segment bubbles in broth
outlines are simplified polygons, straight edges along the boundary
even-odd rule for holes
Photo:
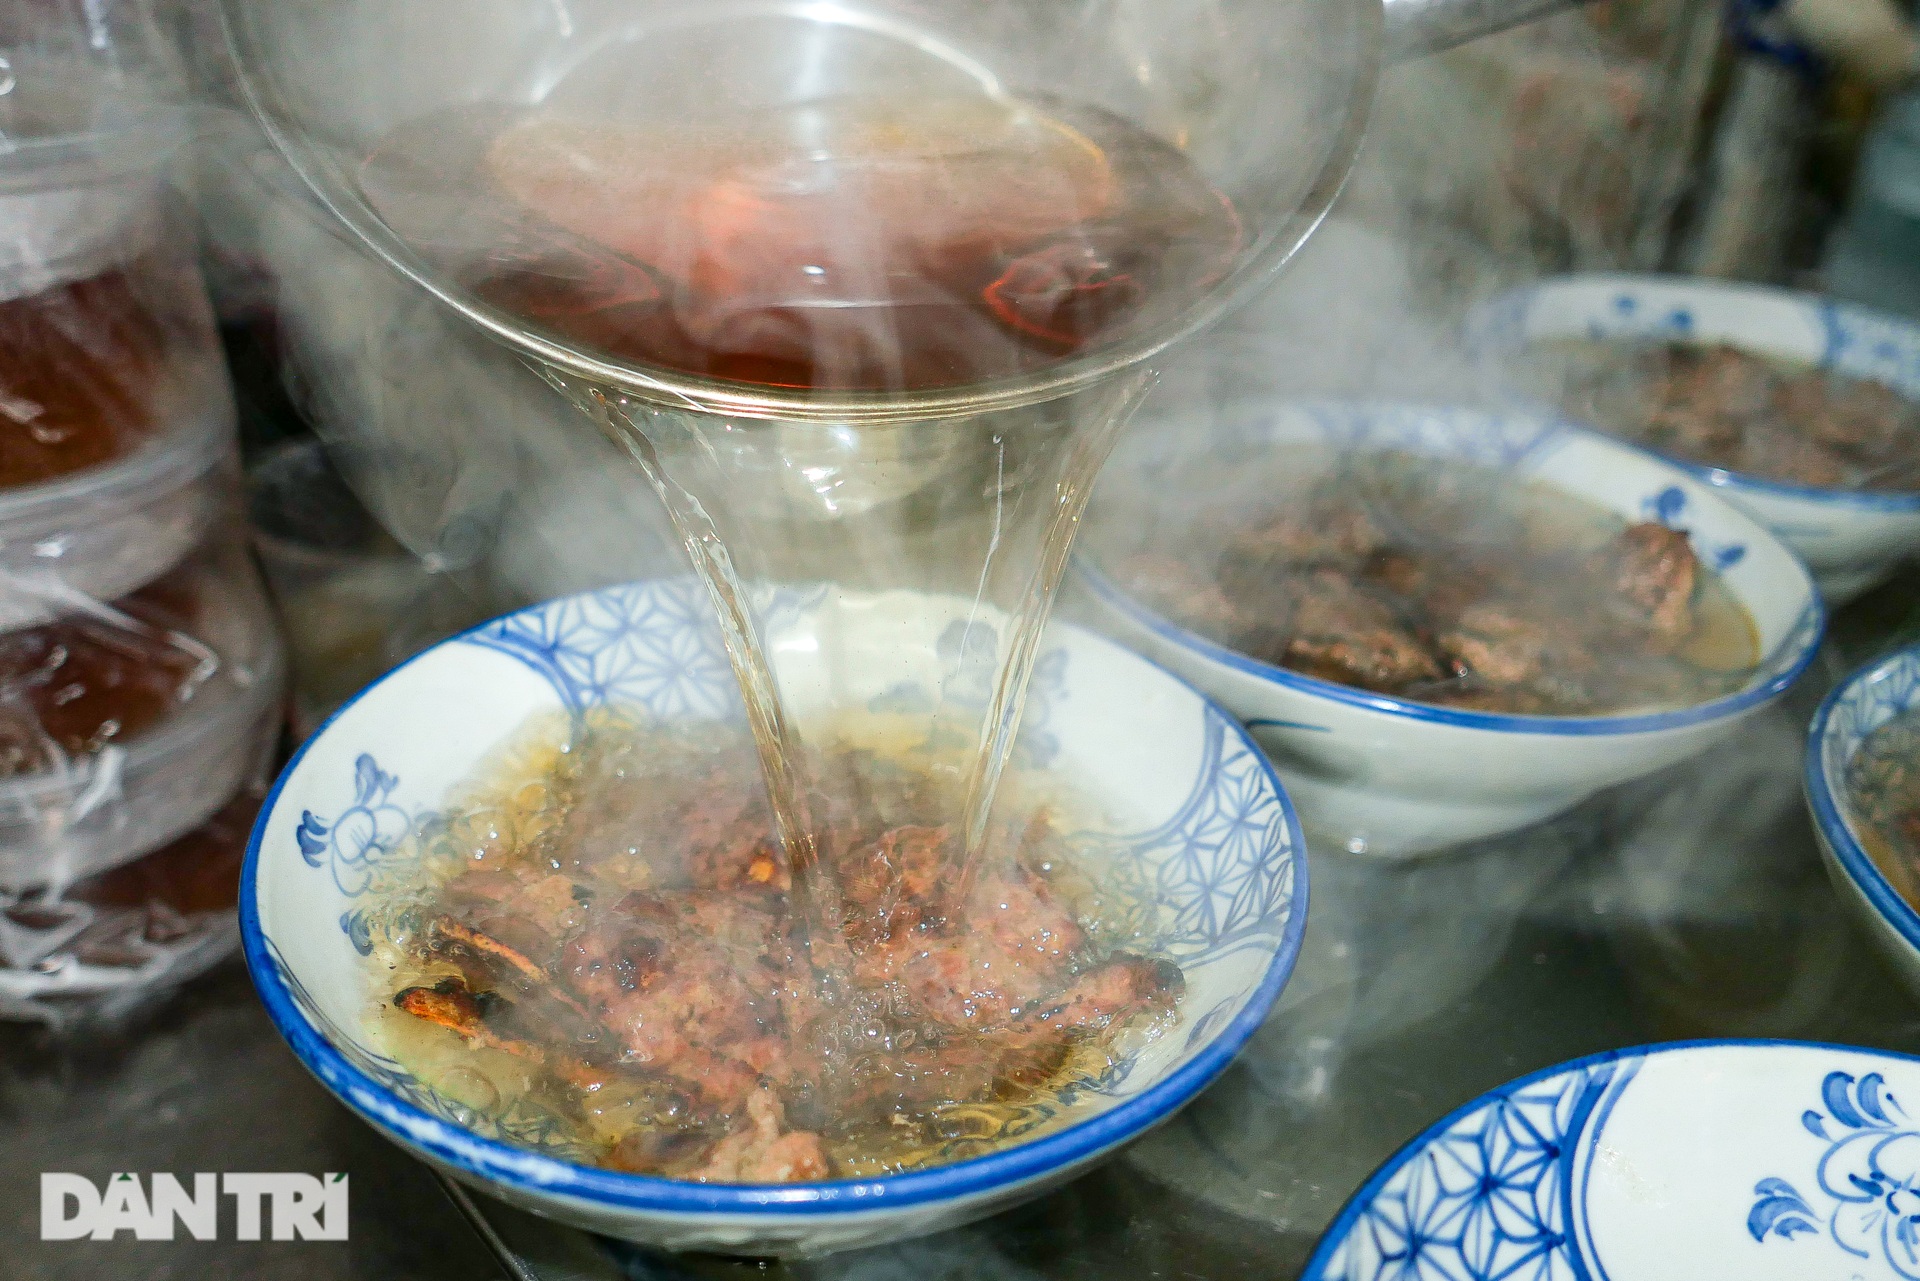
[[[1653,343],[1626,345],[1579,342],[1548,345],[1547,368],[1556,381],[1567,413],[1619,436],[1685,460],[1774,481],[1811,487],[1893,491],[1920,491],[1920,405],[1879,381],[1752,355],[1723,344]]]
[[[1328,681],[1431,704],[1517,714],[1596,715],[1698,703],[1742,688],[1759,660],[1756,625],[1722,581],[1698,561],[1684,533],[1653,523],[1632,524],[1564,492],[1476,465],[1384,451],[1333,459],[1302,450],[1278,478],[1270,467],[1248,477],[1185,477],[1170,492],[1225,495],[1171,530],[1138,523],[1138,504],[1096,505],[1091,544],[1123,589],[1205,637],[1256,658]]]
[[[1850,807],[1858,819],[1864,848],[1905,900],[1920,909],[1920,710],[1910,710],[1885,723],[1867,737],[1846,767],[1846,789]]]
[[[1062,810],[1013,790],[1000,812],[1022,815],[999,828],[970,903],[957,901],[961,847],[950,827],[921,820],[953,811],[946,792],[965,775],[956,763],[856,734],[838,735],[813,772],[828,780],[818,872],[835,880],[842,908],[834,929],[817,929],[796,909],[752,749],[742,732],[647,729],[609,711],[581,726],[536,719],[385,872],[371,921],[377,1030],[393,1056],[500,1136],[615,1169],[700,1181],[773,1182],[879,1175],[958,1160],[1044,1133],[1078,1088],[1111,1072],[1117,1055],[1171,1022],[1184,981],[1177,965],[1142,948],[1155,929],[1150,910],[1107,893],[1073,860]]]

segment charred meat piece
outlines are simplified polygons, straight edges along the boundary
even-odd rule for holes
[[[585,1006],[562,986],[548,966],[536,961],[526,952],[489,932],[446,915],[429,920],[424,932],[426,956],[457,965],[468,987],[491,998],[504,994],[511,997],[497,1021],[516,1035],[571,1040],[587,1029],[591,1019]],[[487,918],[489,926],[548,947],[548,937],[532,923],[504,918],[496,914]]]
[[[715,777],[711,791],[688,795],[685,775],[664,798],[627,790],[673,833],[650,850],[603,853],[608,835],[635,831],[608,811],[506,864],[492,861],[437,886],[437,907],[410,936],[416,959],[457,975],[399,991],[396,1009],[538,1067],[611,1167],[706,1181],[776,1182],[830,1177],[831,1163],[822,1135],[857,1141],[866,1126],[907,1126],[932,1143],[953,1107],[1016,1099],[1051,1079],[1124,1018],[1166,1010],[1180,988],[1178,968],[1129,956],[1103,958],[1043,870],[1056,845],[1045,813],[1006,837],[1013,857],[983,870],[963,913],[961,851],[949,828],[885,821],[924,804],[925,796],[876,784],[848,813],[825,808],[821,867],[838,888],[846,915],[834,923],[800,923],[748,769],[748,781]],[[873,763],[838,761],[856,775]]]
[[[395,1007],[413,1016],[451,1029],[470,1039],[493,1042],[493,1035],[485,1022],[485,1003],[460,980],[448,979],[431,986],[415,986],[400,990],[393,1003]],[[534,1052],[531,1047],[516,1047],[508,1051],[532,1056]]]
[[[1723,343],[1704,347],[1677,347],[1670,354],[1669,404],[1681,404],[1734,419],[1748,418],[1766,411],[1772,401],[1778,379],[1773,370],[1764,363]]]
[[[569,978],[595,1018],[612,1036],[622,1064],[669,1077],[710,1104],[726,1109],[738,1104],[763,1076],[776,1076],[784,1069],[787,1052],[779,993],[784,935],[773,916],[742,894],[669,894],[637,892],[628,896],[595,928],[568,944]]]
[[[1744,425],[1767,411],[1775,390],[1775,377],[1765,365],[1723,345],[1705,348],[1677,346],[1658,351],[1638,363],[1635,378],[1644,388],[1636,395],[1622,397],[1621,415],[1643,421],[1629,423],[1631,434],[1640,435],[1661,449],[1711,465],[1732,466],[1741,448]]]
[[[1472,605],[1462,612],[1455,628],[1437,637],[1437,645],[1452,661],[1457,675],[1472,676],[1495,686],[1521,686],[1543,677],[1555,649],[1552,629],[1543,621],[1526,616],[1512,608],[1490,603]]]
[[[670,1128],[662,1126],[641,1125],[622,1136],[614,1145],[603,1163],[609,1168],[623,1172],[675,1177],[702,1164],[714,1141],[703,1130]]]
[[[471,1045],[498,1050],[544,1066],[565,1082],[589,1089],[605,1078],[602,1072],[582,1059],[559,1052],[545,1043],[503,1029],[514,1022],[510,1003],[489,992],[473,992],[460,978],[447,978],[434,985],[409,987],[397,993],[392,1004],[398,1009],[414,1017],[443,1026],[461,1035]]]
[[[1019,1018],[1035,1001],[1052,996],[1064,978],[1075,955],[1086,946],[1086,933],[1067,910],[1054,901],[1044,879],[1026,868],[1016,868],[985,880],[959,927],[933,936],[909,938],[896,952],[893,968],[909,993],[936,1019],[955,1027],[991,1027]]]
[[[1291,637],[1282,658],[1286,665],[1330,680],[1390,694],[1413,682],[1437,679],[1443,672],[1437,659],[1388,607],[1344,575],[1330,570],[1316,570],[1295,581]]]
[[[847,923],[847,938],[857,951],[870,944],[882,944],[923,925],[937,925],[944,916],[946,906],[936,900],[946,880],[959,875],[949,827],[901,826],[846,853],[836,863]]]
[[[716,1143],[707,1156],[705,1163],[687,1176],[697,1182],[778,1183],[826,1179],[830,1168],[818,1134],[787,1130],[781,1102],[767,1089],[756,1089],[746,1098],[747,1125]]]
[[[1638,385],[1632,392],[1618,388],[1605,406],[1596,403],[1597,416],[1660,448],[1695,461],[1779,481],[1815,487],[1897,488],[1911,484],[1920,467],[1901,460],[1920,458],[1920,435],[1912,403],[1884,384],[1817,369],[1786,371],[1764,358],[1719,344],[1706,347],[1673,345],[1644,357],[1602,381],[1615,382],[1621,377]],[[1568,402],[1578,412],[1578,396]]]
[[[772,837],[763,833],[751,834],[744,830],[736,833],[729,839],[694,850],[688,856],[688,874],[694,885],[719,891],[756,890],[784,893],[791,889],[791,871],[784,853]]]
[[[1594,568],[1610,589],[1614,617],[1669,649],[1678,644],[1694,629],[1692,604],[1699,576],[1699,565],[1685,533],[1651,521],[1630,526],[1597,554]]]
[[[1847,473],[1846,460],[1793,425],[1774,422],[1753,422],[1748,425],[1732,466],[1735,470],[1804,486],[1822,488],[1843,486]]]
[[[1689,403],[1662,403],[1648,412],[1645,438],[1649,443],[1670,453],[1710,465],[1725,466],[1737,458],[1741,447],[1741,426],[1738,420],[1722,415],[1707,407]]]
[[[1457,681],[1438,689],[1417,691],[1420,698],[1450,706],[1534,715],[1558,707],[1590,705],[1596,696],[1595,682],[1600,676],[1595,637],[1581,622],[1577,604],[1561,609],[1542,602],[1487,601],[1475,604],[1461,612],[1453,628],[1437,637],[1437,645],[1448,657]]]
[[[1137,1016],[1165,1014],[1184,987],[1179,969],[1167,962],[1121,956],[1066,981],[1064,986],[1030,1002],[1018,1017],[1001,1025],[949,1032],[885,1056],[872,1056],[856,1065],[851,1091],[838,1102],[841,1115],[919,1115],[950,1104],[1011,1098],[1052,1078],[1061,1069],[1076,1042],[1099,1037],[1113,1026]]]
[[[1035,1007],[1023,1021],[1083,1033],[1095,1032],[1144,1012],[1163,1012],[1170,1009],[1185,985],[1179,968],[1166,961],[1122,955],[1078,977],[1067,989]]]
[[[1365,507],[1337,491],[1311,496],[1302,509],[1284,511],[1259,525],[1235,534],[1223,551],[1219,577],[1226,590],[1235,599],[1259,599],[1278,575],[1304,566],[1319,565],[1350,566],[1366,560],[1388,546],[1388,535]]]
[[[686,875],[694,887],[702,889],[725,890],[752,888],[785,892],[792,887],[786,859],[774,839],[771,812],[759,797],[750,797],[743,804],[696,804],[680,817],[680,842],[686,852]]]
[[[493,957],[528,977],[548,971],[566,934],[586,917],[578,884],[568,876],[520,863],[509,869],[485,869],[461,874],[448,883],[443,894],[447,922],[463,928],[429,938],[434,942],[459,942],[461,935],[483,936],[491,942],[481,946]]]
[[[1784,379],[1776,390],[1772,404],[1777,420],[1824,447],[1851,452],[1880,446],[1889,428],[1898,423],[1904,406],[1897,395],[1880,384],[1836,379],[1814,370],[1802,375]]]

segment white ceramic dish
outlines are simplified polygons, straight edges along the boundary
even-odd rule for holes
[[[1920,1099],[1920,1059],[1851,1047],[1775,1041],[1720,1041],[1660,1045],[1593,1056],[1521,1078],[1472,1102],[1419,1136],[1370,1179],[1334,1220],[1301,1281],[1490,1281],[1494,1278],[1612,1278],[1621,1281],[1911,1281],[1920,1271],[1912,1188],[1920,1183],[1920,1117],[1904,1112],[1904,1100]]]
[[[187,705],[126,743],[78,760],[67,769],[0,780],[0,890],[16,891],[63,886],[155,850],[203,822],[266,766],[280,727],[283,654],[276,625],[244,550],[207,560],[188,571],[201,604],[195,637],[222,657],[222,668]]]
[[[1135,868],[1175,914],[1161,946],[1182,963],[1188,984],[1178,1025],[1125,1057],[1119,1073],[1080,1092],[1065,1127],[978,1160],[875,1180],[773,1186],[694,1184],[588,1168],[497,1141],[472,1114],[439,1097],[383,1052],[368,1026],[368,976],[351,927],[371,871],[492,750],[536,712],[620,702],[681,723],[711,723],[737,714],[738,694],[701,594],[686,580],[662,580],[576,596],[516,613],[426,651],[372,685],[309,740],[275,786],[254,834],[242,882],[241,920],[247,960],[271,1017],[303,1063],[354,1111],[403,1147],[456,1178],[519,1207],[618,1238],[672,1248],[787,1255],[824,1252],[919,1234],[977,1218],[1066,1180],[1172,1113],[1219,1073],[1266,1015],[1290,973],[1304,926],[1305,860],[1296,822],[1270,767],[1236,723],[1186,685],[1106,640],[1067,626],[1050,632],[1022,732],[1029,767],[1058,775],[1122,824],[1075,839],[1088,867]],[[768,634],[786,689],[843,707],[930,690],[953,674],[939,637],[967,615],[967,602],[898,593],[833,598],[798,592],[777,610],[789,629]],[[864,637],[898,620],[886,653],[840,667],[836,689],[817,660],[851,610]],[[821,636],[818,648],[782,643],[781,636]]]
[[[1920,995],[1920,913],[1902,897],[1862,844],[1847,797],[1846,768],[1865,739],[1878,727],[1920,704],[1920,644],[1895,653],[1855,673],[1833,691],[1817,711],[1809,733],[1803,783],[1825,863],[1840,898],[1905,983]]]
[[[1353,852],[1399,858],[1512,831],[1561,812],[1594,792],[1687,759],[1732,734],[1741,721],[1782,694],[1813,658],[1825,617],[1806,569],[1778,541],[1686,473],[1654,457],[1589,432],[1533,418],[1413,406],[1300,405],[1247,407],[1230,412],[1200,447],[1225,450],[1244,470],[1250,449],[1387,449],[1476,462],[1559,488],[1630,521],[1653,519],[1686,530],[1702,563],[1717,570],[1757,624],[1763,661],[1743,689],[1725,697],[1673,711],[1590,717],[1518,716],[1427,706],[1308,677],[1234,652],[1178,626],[1124,593],[1083,555],[1078,565],[1103,627],[1206,691],[1243,719],[1273,759],[1312,836],[1329,838]],[[1123,447],[1110,468],[1152,481],[1153,470],[1176,462],[1158,432]],[[1179,435],[1181,451],[1202,437],[1198,429]]]
[[[1492,353],[1514,353],[1529,344],[1561,340],[1720,342],[1752,354],[1879,380],[1909,398],[1920,399],[1920,326],[1893,316],[1802,293],[1741,283],[1669,276],[1591,275],[1549,280],[1498,298],[1475,320],[1474,342]],[[1920,493],[1850,491],[1785,484],[1681,460],[1674,460],[1767,527],[1807,562],[1829,603],[1841,604],[1887,577],[1904,557],[1920,552]]]

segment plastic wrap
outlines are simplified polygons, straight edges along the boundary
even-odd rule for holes
[[[16,216],[0,267],[0,578],[0,631],[44,622],[74,595],[112,600],[167,570],[202,540],[232,491],[232,407],[217,335],[197,268],[192,238],[169,208],[168,189],[152,168],[94,183],[95,170],[59,167],[18,174],[0,158],[0,186],[9,186]]]
[[[176,183],[188,133],[181,79],[152,7],[141,0],[98,6],[38,0],[0,12],[6,90],[0,93],[0,1017],[59,1021],[80,1010],[124,1010],[233,951],[238,851],[280,732],[283,653],[237,517],[239,500],[232,397],[191,223]]]
[[[201,822],[264,768],[278,728],[283,657],[277,631],[242,545],[227,537],[146,587],[110,604],[74,598],[72,612],[49,624],[0,636],[0,891],[58,890],[163,845]]]
[[[72,886],[61,896],[0,893],[0,1017],[56,1024],[76,1016],[113,1017],[207,970],[238,949],[238,925],[235,907],[247,839],[264,794],[263,782],[248,784],[208,820],[153,853]]]

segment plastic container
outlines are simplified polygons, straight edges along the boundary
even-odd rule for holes
[[[284,654],[272,616],[240,539],[227,537],[175,571],[164,586],[190,602],[190,632],[196,651],[217,656],[218,668],[196,686],[192,698],[171,708],[152,725],[107,742],[100,750],[68,754],[64,764],[0,779],[0,891],[17,895],[37,890],[56,895],[67,887],[165,845],[200,824],[267,768],[280,725]]]
[[[235,472],[230,427],[224,416],[186,421],[128,458],[40,485],[0,490],[0,632],[38,625],[67,610],[76,599],[113,600],[158,578],[193,550],[231,507]]]
[[[207,821],[152,854],[73,886],[62,896],[0,896],[0,1019],[58,1024],[84,1017],[121,1017],[160,997],[234,954],[240,941],[235,906],[247,839],[264,795],[264,784],[252,781]]]
[[[158,186],[143,192],[144,210],[128,213],[117,241],[108,238],[60,261],[13,258],[0,266],[0,425],[10,433],[0,440],[0,632],[45,622],[78,596],[112,600],[158,577],[196,547],[225,508],[234,485],[232,407],[218,341],[189,236],[170,222]],[[44,235],[33,247],[50,248]]]
[[[169,179],[190,132],[175,55],[150,0],[120,0],[110,7],[30,4],[0,10],[0,47],[7,57],[0,101],[0,396],[0,631],[43,623],[79,598],[114,599],[159,576],[201,543],[233,482],[217,474],[232,440],[233,404],[191,229],[176,208]]]
[[[138,0],[124,0],[85,24],[61,18],[77,16],[77,7],[31,5],[0,15],[0,48],[6,51],[5,93],[0,95],[0,134],[8,144],[0,154],[0,300],[92,275],[161,235],[156,202],[173,157],[190,136],[179,79],[169,54]]]

